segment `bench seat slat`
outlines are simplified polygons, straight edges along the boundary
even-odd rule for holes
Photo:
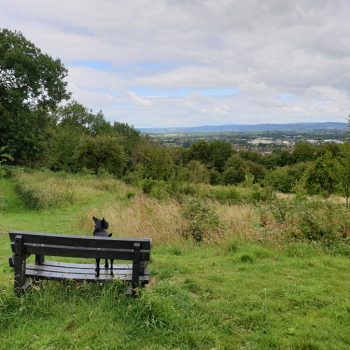
[[[76,274],[95,274],[95,267],[83,268],[85,267],[78,267],[74,268],[70,267],[64,267],[49,265],[44,265],[28,265],[27,268],[30,269],[34,269],[38,271],[57,272]],[[113,268],[113,272],[116,273],[123,274],[127,274],[131,273],[132,269],[132,266],[128,265],[124,264],[126,265],[119,265],[118,269],[115,265]],[[105,269],[103,266],[100,271],[100,273],[103,272],[109,273],[111,269]]]
[[[77,268],[80,269],[95,269],[96,265],[97,264],[81,263],[70,263],[58,261],[46,261],[42,264],[38,266],[48,266],[46,267],[52,266],[56,268],[56,267],[60,267],[68,269],[72,268],[73,269]],[[128,268],[132,269],[132,264],[115,264],[113,265],[114,269],[123,269]],[[39,265],[35,265],[33,266],[37,266]]]
[[[129,282],[132,278],[131,270],[118,270],[114,271],[114,276],[110,276],[109,270],[101,269],[99,277],[95,277],[95,273],[94,269],[88,270],[90,269],[82,269],[82,273],[76,273],[53,271],[47,271],[40,269],[38,269],[38,265],[28,265],[25,272],[26,277],[45,279],[52,280],[61,280],[66,279],[71,280],[91,282],[101,282],[106,281],[121,280]],[[140,276],[140,281],[144,283],[149,281],[149,274],[144,274],[146,275]],[[124,273],[128,271],[129,273]]]

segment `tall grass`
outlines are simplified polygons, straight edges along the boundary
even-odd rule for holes
[[[170,244],[190,239],[199,242],[216,243],[229,240],[241,240],[279,245],[288,242],[301,240],[310,241],[319,241],[328,245],[338,241],[346,243],[350,236],[350,212],[342,204],[332,201],[317,201],[313,199],[289,198],[277,198],[266,189],[255,187],[251,188],[215,186],[172,183],[150,182],[145,183],[148,194],[140,194],[136,188],[107,176],[102,177],[60,174],[54,174],[50,172],[36,172],[30,173],[22,172],[15,176],[16,188],[26,206],[32,209],[46,209],[64,207],[74,204],[85,203],[97,197],[104,198],[103,204],[93,205],[81,211],[76,221],[76,229],[83,232],[92,232],[93,228],[92,216],[105,217],[110,223],[110,230],[117,236],[150,237],[158,244]],[[156,193],[161,198],[154,198]]]
[[[182,234],[183,228],[185,223],[181,215],[181,206],[176,200],[170,200],[166,202],[161,202],[142,194],[130,199],[130,203],[110,201],[100,207],[91,208],[86,211],[82,212],[78,219],[77,224],[80,229],[84,231],[92,232],[93,228],[93,223],[91,219],[93,215],[107,218],[110,225],[109,230],[116,236],[121,237],[125,236],[134,237],[151,237],[155,242],[167,244],[182,241],[183,239]]]
[[[63,207],[78,203],[83,203],[94,197],[104,195],[107,193],[121,195],[133,195],[136,190],[122,182],[109,177],[105,177],[97,178],[93,176],[82,176],[62,174],[56,174],[49,172],[23,172],[15,175],[16,189],[27,208],[39,210]]]

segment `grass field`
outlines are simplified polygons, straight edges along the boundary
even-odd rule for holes
[[[347,246],[337,249],[323,243],[278,239],[274,244],[273,239],[279,237],[292,226],[269,214],[268,206],[256,207],[244,204],[232,206],[215,203],[211,204],[220,219],[219,235],[223,239],[197,244],[183,238],[180,231],[186,227],[181,211],[181,204],[172,200],[161,202],[140,194],[137,189],[111,179],[79,177],[62,178],[48,174],[32,174],[15,179],[0,179],[0,349],[268,349],[333,350],[350,349],[350,260]],[[153,280],[136,300],[124,296],[124,286],[117,284],[103,285],[86,285],[47,282],[18,299],[13,293],[13,272],[8,266],[10,251],[7,233],[9,228],[50,232],[91,234],[93,214],[106,216],[111,222],[110,231],[118,235],[151,235],[154,241],[151,269]],[[47,187],[74,194],[55,202],[48,197]],[[28,196],[46,197],[40,208],[29,208]],[[273,238],[258,240],[258,234],[268,236]]]

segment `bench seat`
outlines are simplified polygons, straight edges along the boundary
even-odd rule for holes
[[[101,268],[99,277],[95,277],[95,272],[96,264],[68,263],[53,261],[47,261],[40,265],[34,264],[27,264],[25,272],[25,276],[33,279],[37,278],[51,280],[61,280],[65,279],[70,280],[74,280],[82,282],[101,282],[117,280],[121,280],[127,282],[132,282],[132,264],[116,264],[113,268],[114,276],[110,276],[110,270],[103,267]],[[146,270],[144,275],[139,277],[140,283],[144,284],[148,282],[150,277],[148,272]]]

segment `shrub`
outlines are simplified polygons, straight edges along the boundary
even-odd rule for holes
[[[217,235],[220,230],[220,223],[219,218],[215,211],[208,206],[199,201],[195,199],[191,199],[184,207],[183,212],[183,216],[187,223],[187,227],[185,230],[184,235],[186,238],[191,237],[194,241],[199,242],[210,239],[213,235]]]
[[[184,180],[195,183],[208,183],[209,181],[209,171],[204,164],[197,160],[191,160],[186,166],[183,170],[183,174]]]
[[[314,202],[307,200],[276,200],[270,204],[270,211],[273,215],[276,221],[281,227],[285,233],[295,240],[303,240],[317,242],[321,242],[327,245],[342,241],[350,236],[350,212],[340,204],[318,202]]]
[[[305,175],[305,187],[309,194],[321,194],[328,197],[334,192],[337,184],[339,180],[339,162],[333,158],[331,153],[327,151],[324,155],[321,156],[310,166]]]
[[[247,165],[245,160],[242,159],[239,155],[235,154],[234,153],[227,161],[225,165],[225,169],[222,175],[222,177],[224,184],[228,185],[229,184],[237,184],[244,181],[245,177],[245,175],[248,171]]]
[[[307,168],[308,164],[306,163],[300,163],[290,166],[286,166],[279,168],[277,168],[267,173],[265,177],[265,184],[269,185],[275,190],[285,193],[289,193],[293,191],[295,187],[301,179],[305,172]]]
[[[0,147],[0,178],[6,175],[7,172],[5,167],[4,166],[7,162],[11,162],[13,161],[13,157],[9,154],[5,152],[6,148],[3,146],[4,147]]]

